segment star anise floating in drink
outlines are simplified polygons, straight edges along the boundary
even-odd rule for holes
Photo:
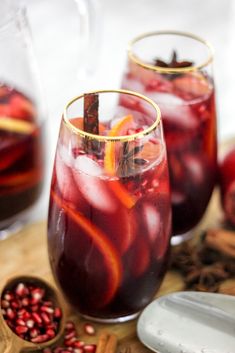
[[[179,62],[177,53],[174,49],[172,53],[171,59],[168,63],[159,58],[156,58],[154,63],[156,67],[157,66],[165,68],[184,68],[193,66],[193,62],[186,60],[180,61]]]

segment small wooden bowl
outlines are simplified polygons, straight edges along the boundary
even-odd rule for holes
[[[18,276],[12,277],[3,284],[0,288],[0,297],[6,289],[12,289],[16,284],[20,282],[31,283],[35,284],[45,289],[47,298],[53,302],[57,306],[61,308],[62,312],[62,318],[61,318],[59,330],[56,336],[52,339],[43,343],[34,343],[22,339],[13,332],[7,324],[3,317],[1,309],[1,302],[0,305],[0,353],[19,353],[23,350],[28,351],[34,351],[42,349],[47,347],[56,343],[61,336],[63,332],[65,323],[65,312],[62,299],[56,289],[49,284],[43,279],[37,277],[24,275],[26,276]]]

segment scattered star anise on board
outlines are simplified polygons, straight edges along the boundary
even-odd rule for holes
[[[132,174],[136,172],[136,170],[144,166],[147,162],[147,160],[140,158],[137,157],[138,153],[142,150],[144,146],[142,145],[136,146],[131,149],[128,142],[124,142],[123,145],[118,167],[117,171],[117,175],[120,176],[124,176],[124,177]]]
[[[172,250],[171,263],[171,269],[179,271],[183,275],[186,289],[199,291],[214,292],[219,292],[221,284],[228,279],[235,279],[235,257],[231,256],[228,256],[222,252],[223,247],[218,247],[215,249],[210,246],[207,241],[208,234],[210,234],[209,231],[202,236],[200,241],[195,246],[190,243],[185,243]],[[235,243],[235,232],[234,234],[234,245]],[[220,241],[223,242],[222,238]]]

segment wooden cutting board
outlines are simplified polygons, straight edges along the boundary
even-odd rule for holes
[[[46,222],[40,222],[28,226],[18,233],[12,236],[8,239],[0,242],[0,284],[5,283],[5,280],[12,276],[25,274],[26,275],[35,275],[46,279],[55,286],[50,269],[47,252],[47,245]],[[81,335],[81,338],[90,343],[96,343],[98,334],[101,329],[105,328],[118,335],[118,352],[123,352],[124,347],[131,345],[131,353],[144,353],[151,352],[140,343],[136,335],[136,320],[122,324],[107,325],[95,324],[97,331],[97,335],[91,338]],[[215,191],[205,217],[195,232],[195,239],[198,233],[210,226],[215,226],[220,217],[220,213],[218,197],[218,192]],[[182,276],[175,272],[168,271],[159,292],[157,296],[184,289],[184,282]],[[66,306],[67,310],[66,315],[77,323],[78,331],[81,332],[79,328],[82,324],[83,319],[68,306]]]
[[[34,275],[48,280],[53,285],[55,285],[50,268],[47,251],[47,242],[46,221],[29,225],[19,232],[8,239],[0,242],[0,287],[8,279],[12,276],[21,275]],[[131,353],[147,353],[151,351],[143,346],[136,336],[136,320],[127,323],[110,325],[94,324],[97,334],[93,337],[88,337],[82,334],[82,331],[83,319],[66,304],[65,304],[67,319],[72,319],[77,325],[78,330],[81,335],[78,336],[86,342],[92,343],[96,343],[99,331],[105,328],[112,332],[116,333],[118,337],[118,346],[117,353],[124,353],[126,347],[131,346]],[[219,199],[219,191],[215,190],[205,215],[201,222],[194,232],[194,238],[196,243],[199,234],[207,229],[218,225],[222,217]],[[168,271],[165,277],[161,287],[157,294],[159,296],[172,292],[183,290],[185,286],[182,276],[178,272]],[[220,146],[220,152],[223,153],[226,149],[235,144],[234,138]]]

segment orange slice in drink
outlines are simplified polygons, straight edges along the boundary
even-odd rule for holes
[[[119,181],[115,180],[109,183],[110,187],[119,200],[125,207],[130,208],[134,206],[135,200],[128,192]],[[116,171],[116,164],[115,160],[116,156],[116,142],[109,141],[106,145],[104,161],[104,167],[107,173],[111,175],[115,175]],[[109,136],[118,136],[125,135],[127,131],[132,125],[134,120],[132,115],[126,115],[113,126],[108,135]]]
[[[105,151],[104,166],[106,171],[111,175],[115,175],[116,169],[115,156],[116,158],[116,142],[107,142]],[[124,135],[128,129],[133,123],[133,116],[131,115],[127,115],[117,122],[109,132],[108,136],[112,137]]]
[[[35,125],[33,123],[23,120],[16,119],[11,117],[3,116],[1,117],[0,118],[0,130],[5,130],[9,132],[19,133],[20,134],[24,134],[29,135],[27,134],[32,134],[35,129]]]
[[[107,283],[103,283],[104,289],[102,300],[100,298],[99,307],[107,305],[112,300],[116,293],[120,285],[122,277],[122,267],[120,257],[112,243],[106,235],[96,226],[90,222],[87,218],[77,211],[73,209],[70,205],[61,199],[55,192],[51,191],[51,196],[59,208],[59,209],[63,209],[66,213],[73,221],[90,239],[93,245],[99,252],[102,256],[105,266],[106,270],[108,274]]]

